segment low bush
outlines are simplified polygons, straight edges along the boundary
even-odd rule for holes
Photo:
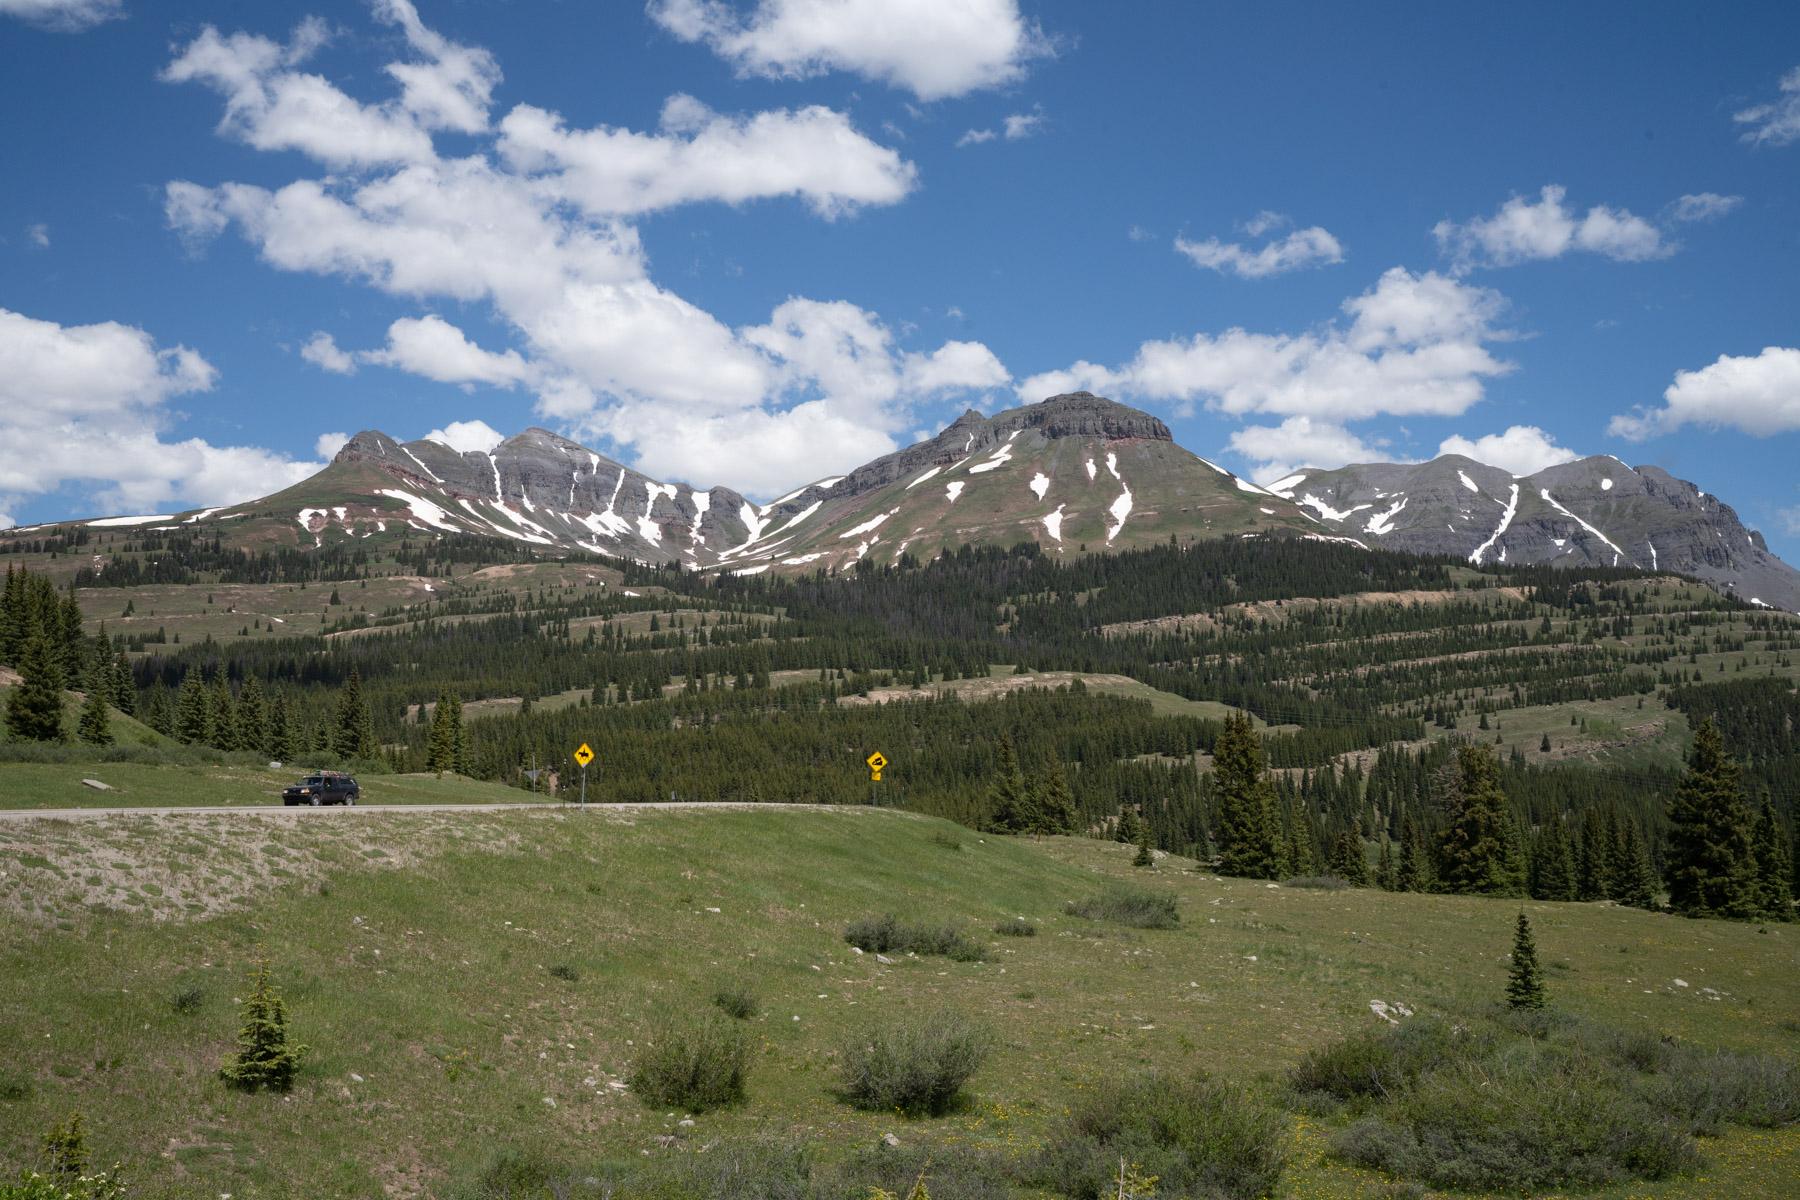
[[[1163,1198],[1194,1197],[1209,1200],[1254,1200],[1272,1195],[1285,1168],[1288,1133],[1280,1114],[1240,1086],[1211,1079],[1203,1073],[1179,1074],[1153,1073],[1104,1082],[1078,1100],[1063,1130],[1053,1136],[1034,1164],[1035,1182],[1073,1200],[1099,1200],[1116,1195],[1121,1160],[1144,1176],[1156,1176],[1156,1195]]]
[[[934,1115],[943,1113],[986,1058],[993,1040],[987,1028],[953,1011],[908,1015],[852,1037],[841,1051],[842,1090],[845,1100],[860,1109]]]
[[[710,1014],[696,1021],[666,1024],[651,1035],[635,1063],[629,1081],[632,1090],[652,1106],[699,1112],[732,1104],[744,1098],[750,1047],[744,1034],[733,1021]]]
[[[1169,929],[1178,927],[1180,920],[1174,893],[1115,883],[1109,885],[1097,895],[1081,901],[1070,901],[1065,909],[1069,914],[1095,920],[1102,920],[1138,928],[1153,929]]]
[[[748,986],[742,983],[731,983],[722,985],[715,990],[712,998],[714,1005],[730,1017],[737,1019],[748,1019],[757,1015],[760,1006],[757,996]]]
[[[808,1200],[814,1194],[810,1156],[804,1143],[771,1138],[751,1138],[714,1144],[699,1152],[685,1153],[630,1171],[611,1188],[598,1191],[596,1196],[635,1200]]]
[[[549,966],[548,972],[552,977],[570,983],[579,982],[579,971],[574,967],[567,964],[559,963]]]
[[[993,927],[993,932],[998,935],[1013,937],[1032,937],[1038,933],[1036,925],[1022,917],[1015,917],[998,921]]]
[[[1350,888],[1351,884],[1340,877],[1332,875],[1296,876],[1282,881],[1281,886],[1288,888],[1327,890],[1340,890]]]
[[[1535,1191],[1665,1178],[1692,1169],[1700,1160],[1694,1136],[1716,1134],[1730,1123],[1776,1128],[1800,1121],[1800,1068],[1769,1056],[1707,1052],[1655,1034],[1617,1030],[1553,1011],[1503,1011],[1451,1021],[1420,1017],[1395,1027],[1357,1034],[1306,1055],[1289,1081],[1302,1103],[1349,1103],[1361,1117],[1334,1138],[1334,1152],[1346,1160],[1445,1189]]]
[[[932,1200],[1010,1200],[1014,1195],[1011,1165],[996,1153],[965,1145],[915,1145],[889,1146],[880,1144],[854,1153],[841,1162],[815,1172],[811,1197],[815,1200],[867,1200],[878,1194],[908,1198],[919,1184]]]
[[[552,1186],[570,1174],[569,1167],[536,1150],[508,1147],[493,1151],[473,1169],[465,1174],[446,1194],[446,1200],[532,1200],[547,1195],[553,1195]]]
[[[947,850],[957,851],[962,849],[962,841],[954,835],[942,830],[932,832],[930,839],[933,844]]]
[[[944,956],[958,962],[976,962],[985,960],[985,950],[952,925],[901,924],[892,913],[851,922],[845,929],[844,941],[866,952],[881,953],[906,953]]]
[[[188,985],[178,988],[170,994],[168,1001],[171,1009],[178,1014],[187,1015],[197,1012],[203,1007],[207,996],[206,989],[199,985]]]

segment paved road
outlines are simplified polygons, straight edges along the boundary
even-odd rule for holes
[[[551,811],[580,812],[578,805],[562,802],[472,803],[363,805],[322,807],[269,805],[39,809],[0,810],[0,821],[43,819],[64,820],[122,816],[245,815],[304,817],[334,813],[357,814],[394,813]],[[587,807],[595,812],[663,809],[857,811],[870,806],[837,806],[775,803],[687,802],[660,802],[591,804]]]

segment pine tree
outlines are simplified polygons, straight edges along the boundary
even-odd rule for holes
[[[269,742],[267,706],[259,677],[251,673],[245,679],[239,693],[236,708],[237,738],[240,748],[267,755]]]
[[[1428,859],[1424,851],[1422,840],[1410,816],[1403,819],[1399,863],[1396,878],[1397,890],[1404,892],[1423,892],[1429,890],[1431,883]]]
[[[1375,879],[1378,887],[1387,891],[1397,891],[1397,876],[1396,865],[1391,850],[1391,840],[1384,836],[1381,842]]]
[[[444,772],[453,768],[455,753],[455,736],[449,724],[452,715],[449,691],[443,691],[440,695],[434,709],[427,747],[427,767],[441,776]]]
[[[1153,866],[1155,861],[1153,849],[1151,828],[1149,822],[1143,822],[1136,854],[1133,860],[1133,865],[1140,868]]]
[[[1522,909],[1517,920],[1509,981],[1506,991],[1509,1008],[1536,1010],[1546,1006],[1546,992],[1530,922]]]
[[[463,708],[460,695],[453,690],[450,695],[450,716],[447,720],[452,736],[451,769],[453,773],[466,776],[473,774],[471,757],[462,715]]]
[[[1058,757],[1052,753],[1042,774],[1036,807],[1039,817],[1041,831],[1048,834],[1074,834],[1078,817],[1072,792],[1064,768]]]
[[[230,1085],[249,1092],[265,1089],[278,1092],[288,1091],[308,1047],[289,1043],[287,1035],[287,1015],[284,1002],[271,986],[268,961],[265,957],[258,960],[251,993],[242,1006],[243,1022],[238,1037],[238,1052],[221,1069],[221,1077]]]
[[[1788,852],[1788,842],[1769,798],[1765,795],[1756,826],[1753,847],[1757,879],[1757,908],[1761,916],[1769,920],[1790,921],[1796,919],[1791,886],[1792,865]]]
[[[370,759],[376,756],[377,750],[370,713],[362,692],[362,683],[359,670],[354,667],[339,697],[331,748],[340,756],[347,759]]]
[[[1738,764],[1727,754],[1722,737],[1709,716],[1698,729],[1686,772],[1669,807],[1668,881],[1671,908],[1684,915],[1751,917],[1757,909],[1756,867],[1751,837],[1751,818],[1741,790]]]
[[[111,702],[114,708],[127,715],[135,715],[137,703],[137,690],[134,676],[128,658],[123,650],[119,650],[114,658],[109,681]]]
[[[204,681],[199,670],[190,668],[183,678],[176,696],[175,736],[185,744],[209,744],[212,737],[212,711]]]
[[[23,740],[62,742],[67,740],[63,706],[64,677],[60,657],[48,639],[40,633],[25,643],[19,663],[22,680],[12,691],[7,710],[7,726],[13,737]]]
[[[1368,873],[1362,840],[1356,830],[1347,830],[1339,834],[1334,844],[1330,865],[1333,874],[1356,886],[1368,886]]]
[[[1114,839],[1121,844],[1135,844],[1141,837],[1140,819],[1134,806],[1128,804],[1123,806],[1114,828]]]
[[[294,758],[296,747],[285,695],[277,692],[269,712],[267,739],[265,749],[272,760],[285,763]]]
[[[1228,716],[1214,746],[1214,773],[1219,802],[1217,835],[1220,873],[1268,880],[1279,875],[1282,861],[1272,809],[1272,789],[1264,771],[1262,744],[1247,714]]]
[[[111,745],[114,740],[110,727],[110,718],[107,701],[106,677],[109,672],[109,661],[101,657],[90,671],[85,700],[77,731],[80,741],[94,745]]]
[[[998,748],[998,760],[988,791],[989,830],[1000,833],[1017,833],[1029,831],[1034,823],[1024,777],[1010,735],[1001,735]]]
[[[1647,909],[1656,908],[1659,885],[1644,842],[1635,821],[1626,820],[1623,824],[1619,870],[1615,873],[1614,897],[1620,904]]]
[[[1552,817],[1539,835],[1533,860],[1531,895],[1541,900],[1566,901],[1575,899],[1575,872],[1568,841],[1560,817]]]
[[[209,718],[212,731],[211,744],[220,750],[233,751],[243,748],[236,705],[224,673],[220,671],[208,691]]]
[[[1498,765],[1486,746],[1463,746],[1458,749],[1448,784],[1447,806],[1453,815],[1440,840],[1440,878],[1447,891],[1496,895],[1521,895],[1524,880],[1508,844],[1516,837],[1498,776]]]
[[[59,639],[61,655],[66,678],[73,680],[82,676],[85,668],[86,640],[83,630],[83,618],[79,603],[71,591],[58,605],[54,621]]]

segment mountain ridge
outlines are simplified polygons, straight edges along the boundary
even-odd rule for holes
[[[378,430],[359,431],[316,476],[246,504],[141,518],[102,518],[87,525],[158,530],[207,525],[240,542],[312,548],[373,537],[468,534],[699,570],[741,573],[835,571],[933,558],[966,546],[1037,542],[1047,554],[1064,555],[1210,537],[1291,535],[1489,563],[1617,566],[1689,574],[1751,603],[1800,611],[1800,577],[1719,499],[1655,467],[1597,455],[1523,476],[1456,454],[1416,464],[1366,463],[1331,469],[1303,468],[1265,487],[1190,453],[1154,415],[1087,392],[1072,392],[986,416],[970,408],[934,436],[760,504],[730,487],[660,481],[546,428],[531,426],[487,450],[460,450],[426,438],[403,443]]]

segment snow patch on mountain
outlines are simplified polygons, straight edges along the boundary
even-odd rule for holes
[[[1614,481],[1609,478],[1602,479],[1600,485],[1603,491],[1610,491],[1614,486]]]
[[[1479,486],[1462,470],[1458,470],[1457,474],[1459,479],[1468,490],[1479,494],[1480,490]]]
[[[1540,488],[1540,495],[1548,503],[1598,538],[1614,551],[1613,566],[1617,566],[1624,555],[1623,551],[1602,532],[1584,519],[1577,516],[1556,500],[1547,489]],[[1633,559],[1632,566],[1637,565]]]
[[[1393,527],[1392,518],[1405,509],[1408,502],[1407,497],[1402,496],[1397,504],[1382,512],[1370,518],[1365,527],[1365,531],[1380,536],[1392,531]]]
[[[1306,472],[1297,472],[1274,482],[1267,486],[1267,490],[1274,494],[1292,500],[1292,491],[1307,478]]]
[[[1085,460],[1085,469],[1088,477],[1092,482],[1097,476],[1097,469],[1094,460],[1090,457]]]
[[[898,512],[898,508],[885,513],[879,514],[873,518],[839,535],[840,540],[856,537],[873,531]]]
[[[159,521],[168,521],[173,519],[173,514],[126,516],[95,519],[84,523],[90,527],[119,527],[143,525]],[[322,512],[324,510],[302,510]]]
[[[917,485],[927,481],[936,476],[944,469],[940,466],[936,466],[929,469],[906,485],[904,490],[909,490]]]
[[[969,475],[983,473],[996,469],[1010,461],[1011,457],[1013,440],[1018,436],[1019,430],[1015,430],[999,448],[986,460],[970,468]]]
[[[814,502],[809,506],[796,514],[775,533],[786,533],[815,513],[823,506],[823,499]]]
[[[497,458],[490,450],[486,455],[489,459],[493,470],[495,490],[495,499],[499,501],[503,497],[500,472]]]
[[[1065,504],[1059,504],[1055,510],[1040,519],[1050,536],[1059,543],[1062,541],[1061,528]]]
[[[1106,540],[1110,544],[1122,529],[1133,506],[1133,496],[1126,486],[1108,509],[1115,522],[1107,531]],[[1109,468],[1112,464],[1109,455]]]
[[[1270,491],[1240,477],[1232,476],[1233,481],[1240,490],[1254,494],[1267,495],[1274,495]]]
[[[1046,495],[1050,482],[1049,477],[1041,472],[1037,472],[1028,486],[1040,500]]]
[[[1361,504],[1346,510],[1337,510],[1324,501],[1309,493],[1301,495],[1298,503],[1315,509],[1322,517],[1337,522],[1342,522],[1358,511],[1371,508],[1373,504]]]
[[[954,504],[965,486],[965,481],[953,481],[946,485],[947,499]]]
[[[1106,456],[1105,461],[1107,469],[1112,476],[1117,480],[1122,480],[1117,468],[1117,457],[1115,453],[1109,451]]]
[[[441,483],[444,481],[433,472],[415,455],[402,444],[399,448],[420,467],[426,476],[434,482]]]
[[[1486,552],[1494,546],[1510,525],[1517,512],[1520,489],[1516,483],[1511,486],[1509,499],[1505,504],[1501,519],[1493,534],[1470,554],[1469,561],[1474,565],[1480,565]],[[1501,560],[1504,561],[1504,547]]]

